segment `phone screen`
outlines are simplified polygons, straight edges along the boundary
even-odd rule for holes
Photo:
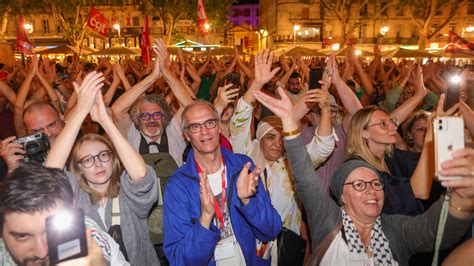
[[[460,88],[459,84],[450,84],[448,88],[445,91],[444,111],[446,111],[460,101]]]
[[[323,74],[324,71],[322,67],[316,67],[318,68],[314,68],[310,69],[310,74],[309,89],[321,89],[321,85],[318,81],[322,80]]]
[[[46,226],[48,246],[48,253],[50,261],[50,265],[55,265],[61,262],[82,257],[87,256],[88,252],[87,247],[85,222],[84,217],[84,213],[82,209],[68,209],[48,217],[46,220]]]

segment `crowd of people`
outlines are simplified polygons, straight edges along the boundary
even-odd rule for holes
[[[434,259],[447,264],[472,265],[474,193],[474,149],[469,146],[474,135],[474,112],[466,102],[470,90],[474,90],[474,74],[470,65],[460,66],[453,62],[401,60],[397,63],[381,56],[380,48],[375,45],[373,58],[360,58],[349,46],[344,57],[313,57],[281,55],[278,60],[270,50],[263,50],[248,61],[237,53],[217,57],[207,53],[185,57],[179,48],[176,55],[170,55],[164,42],[157,38],[153,47],[155,58],[147,66],[139,59],[122,58],[113,64],[108,57],[87,63],[76,56],[59,61],[33,55],[25,62],[3,67],[0,83],[0,132],[1,148],[0,171],[0,265],[46,264],[49,260],[44,220],[63,209],[80,208],[86,217],[88,256],[67,261],[65,265],[215,265],[388,265],[431,264],[432,256],[420,253],[435,252]],[[452,159],[441,163],[441,169],[434,168],[432,119],[440,116],[455,116],[463,118],[466,148],[452,152]],[[460,99],[453,107],[444,108],[445,92],[453,75],[459,76]],[[461,177],[440,182],[435,177],[440,175]]]

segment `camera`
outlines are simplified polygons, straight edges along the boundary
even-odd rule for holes
[[[38,133],[26,136],[17,139],[18,143],[23,145],[23,149],[26,151],[25,158],[25,162],[32,160],[36,161],[40,163],[44,162],[46,154],[50,147],[50,144],[47,136],[43,133]]]

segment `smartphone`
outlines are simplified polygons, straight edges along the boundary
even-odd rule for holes
[[[239,86],[240,82],[240,73],[238,72],[231,72],[226,76],[227,84],[231,83],[235,86],[233,87]]]
[[[435,171],[435,175],[439,181],[462,178],[459,176],[444,176],[439,173],[440,165],[445,161],[452,159],[452,152],[461,149],[465,147],[464,138],[464,122],[461,117],[447,116],[437,117],[433,120],[434,140]]]
[[[319,82],[323,77],[324,69],[320,66],[319,66],[315,68],[311,68],[310,71],[309,89],[321,89],[321,85]]]
[[[448,86],[445,91],[444,111],[446,111],[460,101],[461,92],[460,89],[460,81],[458,77],[459,76],[453,76],[448,82]]]
[[[64,210],[54,215],[50,216],[46,219],[46,225],[48,248],[48,252],[50,263],[50,265],[54,265],[72,259],[83,257],[88,255],[84,214],[83,209],[71,209]]]

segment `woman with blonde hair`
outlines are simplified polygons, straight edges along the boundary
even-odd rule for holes
[[[404,152],[393,147],[399,137],[397,132],[398,122],[396,117],[390,115],[382,108],[375,106],[367,106],[358,111],[353,117],[350,124],[347,141],[347,158],[356,158],[364,160],[376,169],[385,183],[385,203],[383,212],[387,214],[400,214],[413,215],[423,212],[423,208],[421,204],[417,199],[427,199],[429,196],[432,180],[428,172],[428,156],[427,145],[423,145],[423,151],[419,161],[415,169],[409,170],[410,161]],[[431,131],[425,139],[425,143],[431,139]]]
[[[67,159],[72,149],[72,153],[69,168],[72,172],[65,170],[74,192],[75,206],[84,210],[85,214],[91,218],[104,230],[109,232],[117,242],[125,256],[132,265],[160,265],[159,261],[149,236],[147,224],[148,213],[156,201],[158,196],[156,175],[152,168],[146,166],[142,158],[127,141],[117,128],[108,114],[100,91],[103,79],[102,74],[94,71],[86,76],[80,87],[76,83],[75,88],[78,95],[78,103],[68,116],[66,125],[57,138],[50,150],[46,163],[48,167],[64,168]],[[87,134],[83,136],[74,144],[82,123],[87,114],[104,129],[109,139],[96,134]]]

